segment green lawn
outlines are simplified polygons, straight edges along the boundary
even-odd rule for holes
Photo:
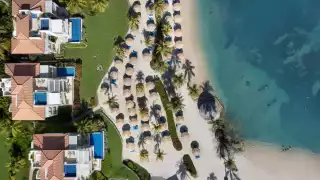
[[[122,144],[121,142],[122,140],[113,124],[107,120],[106,119],[108,126],[108,140],[109,154],[107,151],[106,154],[107,154],[104,161],[103,162],[102,167],[102,171],[104,175],[110,178],[122,178],[130,180],[138,180],[138,178],[136,174],[132,171],[122,164]]]
[[[9,160],[8,148],[6,144],[6,139],[2,136],[0,136],[0,140],[2,143],[2,145],[0,147],[0,173],[2,178],[7,177],[8,179],[9,175],[9,174],[6,167],[5,167]]]
[[[115,54],[113,50],[113,41],[114,37],[119,36],[124,36],[128,29],[128,24],[126,16],[129,6],[127,0],[110,0],[109,5],[105,13],[101,13],[94,16],[87,16],[84,20],[87,42],[88,46],[84,49],[80,49],[74,48],[66,49],[65,54],[65,58],[79,58],[83,60],[83,70],[81,83],[80,88],[80,94],[81,98],[87,100],[91,97],[96,95],[96,91],[100,82],[108,67],[112,61]],[[97,72],[97,65],[100,64],[104,67],[102,72]]]

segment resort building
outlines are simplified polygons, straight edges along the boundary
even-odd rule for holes
[[[73,97],[75,69],[74,67],[64,67],[60,68],[49,65],[40,65],[40,63],[5,63],[5,72],[7,76],[6,78],[2,78],[0,84],[0,93],[4,96],[8,96],[12,98],[10,110],[12,113],[12,120],[44,120],[49,117],[57,115],[59,106],[71,106],[73,103]]]
[[[68,14],[65,8],[59,7],[56,3],[51,0],[12,0],[12,6],[13,26],[14,28],[13,33],[13,37],[11,41],[11,54],[43,54],[60,53],[60,45],[63,43],[79,43],[82,39],[82,18],[68,18]]]
[[[83,180],[88,179],[93,171],[101,171],[101,162],[104,158],[104,145],[105,141],[104,136],[104,132],[94,132],[96,133],[84,134],[61,134],[57,133],[47,134],[34,134],[28,159],[31,163],[30,169],[31,168],[35,174],[36,179],[45,180]]]

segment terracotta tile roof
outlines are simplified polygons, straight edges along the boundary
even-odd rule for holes
[[[47,173],[47,179],[50,180],[63,180],[64,178],[64,151],[68,146],[68,135],[66,134],[34,134],[33,136],[33,140],[34,148],[38,150],[41,150],[41,159],[40,163],[41,167],[40,172],[40,176],[41,180],[45,180],[46,178],[46,171]]]
[[[33,93],[34,87],[33,89],[34,84],[33,79],[34,77],[38,77],[40,73],[40,63],[5,63],[5,71],[7,75],[11,76],[12,80],[11,82],[12,96],[12,104],[11,108],[12,112],[12,120],[45,120],[45,106],[33,106]]]
[[[14,18],[14,23],[16,27],[16,37],[13,37],[11,41],[11,53],[14,54],[40,54],[44,53],[44,41],[45,41],[43,36],[42,34],[40,39],[29,39],[31,16],[29,15],[25,15],[19,14],[19,10],[23,9],[38,10],[42,11],[45,7],[45,0],[13,0],[12,3],[12,15]]]

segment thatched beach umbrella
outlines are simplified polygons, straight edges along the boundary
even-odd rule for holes
[[[149,121],[149,115],[147,115],[139,117],[141,118],[141,121],[145,122]]]
[[[132,64],[136,64],[137,62],[137,57],[135,56],[133,56],[129,58],[129,63]]]
[[[182,37],[183,35],[183,33],[181,29],[176,29],[174,32],[175,37]]]
[[[126,97],[126,98],[131,96],[132,94],[130,89],[124,89],[123,92],[124,97]]]
[[[126,148],[130,149],[128,150],[130,151],[134,151],[135,149],[135,144],[131,142],[126,144]]]
[[[151,81],[146,83],[146,88],[149,90],[151,90],[155,88],[155,84]]]
[[[116,124],[118,128],[121,128],[124,124],[124,119],[120,118],[116,119]]]
[[[184,52],[179,52],[177,55],[180,60],[183,60],[185,57],[183,53]]]
[[[176,122],[177,124],[181,124],[184,120],[184,117],[183,116],[180,116],[176,117]]]
[[[176,11],[180,11],[181,9],[181,4],[178,2],[177,2],[173,4],[173,9]]]
[[[169,136],[163,136],[162,138],[162,142],[171,142],[171,137]]]
[[[121,59],[118,59],[114,60],[114,66],[118,69],[122,67],[123,65],[123,61]]]
[[[132,76],[134,71],[135,70],[131,67],[127,67],[125,72],[128,76]]]
[[[147,26],[147,30],[150,31],[154,31],[156,29],[156,25],[153,23],[149,23]]]
[[[137,97],[140,98],[144,96],[145,96],[145,95],[144,91],[137,91],[136,94]]]
[[[180,14],[176,14],[175,16],[174,14],[174,19],[175,23],[181,23],[182,21],[182,16]]]
[[[155,91],[154,91],[150,93],[150,97],[154,99],[154,98],[158,98],[159,96],[159,94]]]
[[[147,123],[143,123],[141,127],[142,131],[150,131],[150,125]]]
[[[183,43],[180,39],[179,41],[176,41],[175,46],[176,48],[181,49],[183,48]]]
[[[192,154],[195,156],[199,156],[200,154],[200,149],[198,148],[193,148],[192,150]]]
[[[131,135],[131,131],[129,130],[125,130],[124,132],[123,130],[122,136],[125,138],[129,138]]]
[[[138,13],[139,12],[141,12],[141,5],[137,3],[133,6],[133,10]]]
[[[123,84],[126,86],[131,86],[132,81],[131,78],[126,77],[125,79],[124,77]]]
[[[184,138],[189,138],[189,133],[187,132],[183,132],[182,134],[181,132],[181,137]]]
[[[131,32],[130,33],[135,36],[136,35],[137,35],[139,31],[138,30],[137,28],[133,28],[135,29],[131,28]]]
[[[129,110],[129,108],[133,108],[135,104],[132,100],[128,100],[127,102],[126,100],[126,106]]]
[[[109,73],[111,74],[110,75],[111,79],[118,79],[118,72],[117,71],[113,71]]]
[[[138,118],[131,118],[130,123],[131,126],[135,126],[139,124],[138,120],[136,119]]]
[[[126,38],[126,43],[128,46],[132,46],[134,41],[135,40],[131,37],[127,37],[129,38]]]
[[[136,114],[136,109],[134,108],[130,108],[129,107],[128,112],[130,116],[135,116]]]

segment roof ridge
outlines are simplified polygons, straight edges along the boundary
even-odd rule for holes
[[[65,150],[40,150],[43,151],[60,151],[50,160],[52,160],[56,157],[63,151]],[[46,153],[43,153],[45,157],[49,160],[48,155],[47,157]]]

